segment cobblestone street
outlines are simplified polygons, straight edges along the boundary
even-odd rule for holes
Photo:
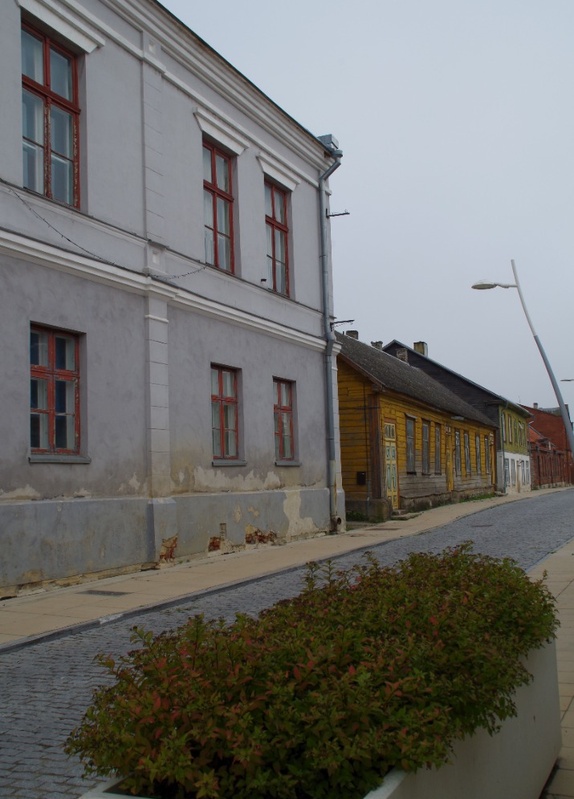
[[[129,648],[130,631],[136,624],[157,632],[179,625],[189,615],[200,612],[209,617],[232,619],[236,612],[256,613],[280,599],[296,594],[302,585],[303,569],[292,569],[277,575],[254,580],[235,587],[209,591],[190,602],[78,633],[4,652],[0,656],[0,796],[4,799],[74,799],[94,784],[97,780],[82,780],[80,763],[66,757],[62,749],[66,737],[81,718],[95,686],[103,681],[102,671],[93,660],[98,652],[118,654]],[[450,524],[418,535],[369,548],[383,564],[390,564],[415,551],[437,551],[471,539],[477,551],[496,556],[511,556],[525,569],[531,569],[550,553],[574,537],[574,491],[568,490],[481,511]],[[365,550],[357,550],[337,559],[338,568],[347,568],[361,560]]]

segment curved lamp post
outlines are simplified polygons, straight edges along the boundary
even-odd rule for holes
[[[534,339],[538,348],[551,381],[559,407],[561,415],[566,432],[571,453],[571,457],[574,457],[574,434],[568,412],[564,403],[561,392],[541,342],[535,330],[528,312],[521,289],[514,260],[510,260],[514,277],[516,283],[508,284],[482,281],[474,284],[471,288],[479,290],[492,289],[498,287],[507,289],[516,287],[521,304]]]

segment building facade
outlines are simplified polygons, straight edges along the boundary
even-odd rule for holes
[[[529,439],[532,480],[532,488],[539,488],[565,486],[572,484],[574,480],[573,460],[569,445],[568,438],[559,408],[551,409],[542,409],[535,403],[532,407],[522,406],[530,413],[529,426]]]
[[[330,328],[332,295],[328,219],[328,178],[341,161],[334,137],[315,138],[154,0],[15,0],[0,5],[0,106],[0,315],[4,341],[0,361],[3,375],[0,480],[0,587],[4,596],[28,586],[156,564],[163,558],[186,557],[222,547],[240,547],[263,536],[289,538],[337,528],[342,506],[338,455],[335,344]]]
[[[348,514],[370,519],[386,519],[395,510],[416,510],[494,493],[495,473],[494,447],[495,427],[487,417],[421,371],[373,346],[361,342],[352,335],[338,335],[341,350],[338,371],[342,473]]]
[[[384,346],[384,351],[404,360],[420,369],[486,416],[495,427],[496,477],[496,489],[502,493],[517,493],[531,490],[530,471],[530,462],[527,435],[527,423],[530,415],[524,408],[479,385],[429,358],[427,344],[423,342],[416,342],[411,348],[395,340]]]

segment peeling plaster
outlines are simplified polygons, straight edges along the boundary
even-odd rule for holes
[[[132,477],[128,482],[128,485],[137,493],[141,487],[141,483],[140,482],[137,478],[136,474],[134,473]]]
[[[236,506],[233,513],[233,517],[235,522],[238,523],[241,521],[242,515],[241,509],[240,505],[236,505]]]
[[[118,494],[123,495],[145,495],[147,492],[146,481],[141,482],[137,477],[135,472],[127,483],[121,483],[118,490]]]
[[[268,472],[263,481],[252,469],[247,475],[236,475],[232,477],[222,469],[205,469],[197,466],[194,470],[194,480],[197,491],[230,491],[234,492],[268,490],[281,488],[281,479],[275,472]]]
[[[283,510],[289,521],[289,536],[294,536],[309,533],[315,533],[317,530],[317,526],[312,517],[300,517],[301,501],[301,495],[299,491],[286,492],[283,504]]]
[[[28,484],[24,487],[15,489],[13,491],[5,492],[0,489],[0,500],[36,500],[41,499],[41,494],[35,489]]]

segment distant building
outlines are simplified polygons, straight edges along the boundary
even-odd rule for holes
[[[532,488],[540,488],[571,485],[574,481],[573,462],[567,435],[559,408],[553,409],[541,409],[535,403],[532,407],[523,406],[531,415],[529,422],[529,438],[532,475]]]
[[[165,559],[245,546],[251,542],[310,535],[338,527],[342,502],[338,453],[335,345],[330,328],[332,295],[327,181],[342,157],[334,138],[313,136],[155,0],[15,0],[0,3],[0,267],[3,285],[0,294],[2,394],[0,484],[0,591],[4,596],[30,586],[153,565]]]
[[[420,509],[494,492],[495,473],[494,442],[496,427],[485,415],[419,369],[378,349],[377,342],[370,346],[360,342],[350,330],[348,335],[337,335],[341,349],[338,371],[342,469],[347,511],[370,519],[387,518],[394,509]]]
[[[406,359],[410,364],[420,369],[485,415],[496,428],[495,448],[496,452],[496,486],[498,491],[506,493],[519,493],[523,491],[529,491],[531,487],[530,464],[527,435],[528,411],[521,406],[506,399],[462,376],[429,358],[427,344],[419,341],[411,348],[397,341],[393,341],[384,346],[384,351],[397,357]]]

